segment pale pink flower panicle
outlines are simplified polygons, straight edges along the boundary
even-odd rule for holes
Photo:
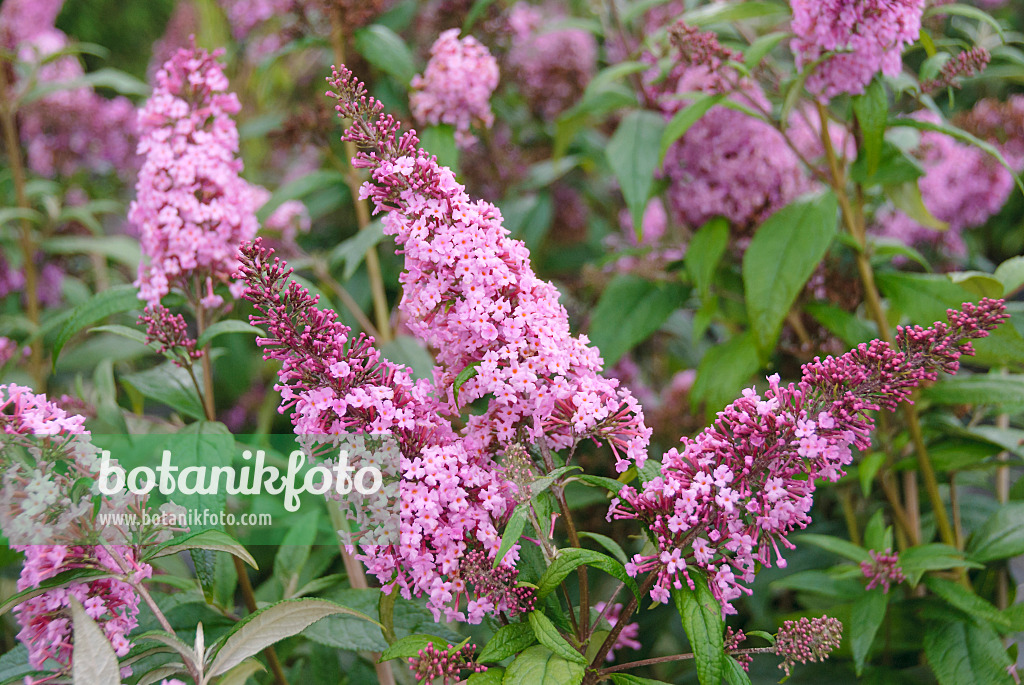
[[[449,29],[441,34],[431,48],[431,56],[424,73],[413,78],[411,84],[413,92],[410,98],[410,107],[414,118],[419,122],[430,125],[447,124],[455,126],[457,143],[464,148],[471,145],[475,139],[469,130],[473,124],[489,129],[495,120],[488,100],[500,81],[497,62],[485,46],[471,36],[459,40],[459,29]]]
[[[514,570],[492,571],[493,558],[500,545],[499,529],[513,509],[513,492],[488,454],[469,453],[453,433],[444,404],[436,399],[433,385],[426,380],[413,381],[409,370],[384,360],[367,335],[352,336],[349,328],[338,321],[334,310],[321,310],[307,291],[289,278],[290,270],[258,241],[243,247],[240,274],[248,284],[245,294],[257,311],[251,322],[264,327],[269,336],[257,339],[266,357],[283,363],[276,388],[282,395],[281,412],[290,409],[296,435],[371,434],[395,438],[400,452],[399,514],[399,544],[360,546],[360,557],[389,591],[397,587],[405,597],[426,595],[434,616],[479,623],[487,613],[510,610],[523,599],[514,592]],[[511,574],[500,587],[488,585],[473,572],[471,561],[483,548],[489,580]],[[515,549],[502,562],[510,567],[518,556]]]
[[[243,164],[238,155],[238,132],[232,117],[240,108],[238,98],[227,90],[229,84],[217,59],[220,52],[212,54],[194,47],[177,51],[158,73],[153,94],[138,114],[142,135],[137,152],[145,158],[136,187],[137,196],[130,209],[129,219],[138,231],[146,260],[139,268],[140,298],[155,306],[173,285],[184,289],[209,309],[223,304],[223,298],[213,292],[214,286],[227,282],[238,266],[239,244],[254,237],[258,227],[255,212],[264,199],[239,175]],[[229,287],[234,293],[240,286],[229,282]]]
[[[867,449],[874,423],[871,413],[881,409],[893,411],[920,383],[936,380],[939,372],[955,373],[962,355],[974,353],[970,340],[986,336],[1007,317],[1003,301],[984,299],[978,304],[965,303],[960,311],[949,310],[947,323],[936,322],[932,327],[898,327],[895,346],[876,339],[839,357],[818,358],[804,366],[800,384],[780,385],[778,375],[768,378],[769,386],[762,396],[753,388],[717,414],[715,422],[695,438],[683,437],[682,446],[665,453],[660,475],[646,482],[641,489],[623,486],[609,511],[609,518],[637,519],[650,529],[659,548],[653,555],[636,555],[626,568],[630,576],[649,571],[658,574],[651,596],[657,601],[667,601],[672,588],[695,585],[689,570],[699,569],[708,575],[710,588],[726,614],[736,612],[730,602],[751,590],[742,584],[753,580],[757,564],[785,566],[779,546],[793,548],[787,537],[791,531],[808,526],[816,479],[838,480],[852,459],[851,446]]]
[[[827,100],[841,93],[860,94],[879,71],[890,77],[901,71],[903,48],[918,39],[926,0],[790,0],[793,12],[792,29],[795,36],[791,42],[798,68],[807,69],[817,60],[824,57],[824,61],[816,65],[805,83],[808,90]]]
[[[417,147],[418,139],[411,133],[399,134],[400,127],[344,68],[331,79],[340,114],[354,122],[344,135],[363,150],[352,163],[369,170],[372,180],[364,185],[360,194],[372,200],[378,212],[383,212],[384,232],[394,235],[405,258],[405,271],[400,278],[404,286],[400,309],[409,317],[408,328],[437,352],[436,383],[445,391],[444,406],[454,416],[476,399],[489,398],[486,411],[466,418],[465,446],[468,453],[497,453],[522,431],[532,440],[561,450],[588,438],[608,442],[616,456],[616,468],[623,472],[630,463],[643,463],[651,430],[644,425],[642,409],[630,393],[615,380],[602,377],[600,355],[585,336],[574,337],[554,286],[537,278],[530,265],[529,252],[521,241],[511,239],[497,207],[484,201],[472,201],[450,171]],[[468,368],[473,373],[455,393],[455,380]]]

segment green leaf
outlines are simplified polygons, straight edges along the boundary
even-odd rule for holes
[[[884,593],[882,588],[877,587],[865,593],[853,604],[850,625],[850,642],[854,658],[856,674],[860,676],[863,671],[866,659],[876,634],[884,619],[888,602],[888,594]]]
[[[575,662],[585,666],[588,662],[584,655],[574,649],[560,633],[551,621],[540,610],[534,610],[528,616],[529,622],[538,641],[558,656],[569,661]]]
[[[504,668],[492,667],[485,671],[471,674],[466,681],[466,685],[502,685],[505,673]]]
[[[869,173],[866,156],[861,156],[857,158],[851,167],[851,180],[868,187],[878,185],[888,186],[912,182],[923,176],[925,172],[920,163],[905,151],[888,141],[883,140],[879,153],[879,157],[875,171]]]
[[[724,663],[725,669],[725,679],[729,685],[751,685],[751,681],[747,673],[735,658],[731,656],[726,656]]]
[[[847,346],[854,347],[862,342],[867,342],[877,337],[877,327],[861,319],[854,314],[833,305],[822,302],[807,303],[803,309],[832,333],[840,338]]]
[[[942,570],[964,567],[969,568],[983,568],[980,564],[965,560],[962,553],[948,545],[937,543],[929,543],[904,550],[899,555],[899,564],[911,585],[917,585],[920,581],[921,576],[927,571]]]
[[[73,625],[72,679],[73,685],[114,685],[120,682],[120,669],[117,658],[110,641],[92,618],[88,616],[79,601],[73,597],[70,600]]]
[[[89,329],[89,333],[93,333],[108,332],[132,340],[141,344],[146,344],[147,335],[139,329],[121,325],[102,325]]]
[[[299,578],[309,558],[311,549],[316,537],[319,519],[319,511],[314,509],[298,520],[286,534],[277,550],[275,557],[273,568],[274,577],[278,579],[284,589],[284,598],[291,597],[298,588]]]
[[[925,205],[917,180],[884,186],[885,194],[894,205],[898,209],[919,224],[937,231],[946,231],[949,227],[948,223],[936,218]]]
[[[884,136],[888,115],[888,99],[881,79],[876,77],[870,83],[863,94],[853,97],[852,102],[856,119],[861,131],[862,148],[860,152],[864,155],[867,177],[875,175],[881,161]]]
[[[373,66],[394,77],[404,85],[408,85],[416,72],[412,53],[400,36],[390,29],[380,24],[374,24],[357,30],[354,33],[356,50]]]
[[[867,550],[850,542],[837,537],[815,534],[801,534],[794,541],[798,543],[805,543],[813,545],[837,555],[858,563],[865,561],[871,562],[872,560]]]
[[[590,339],[600,350],[606,367],[613,366],[623,355],[658,330],[673,312],[685,303],[686,288],[677,282],[655,282],[630,274],[620,274],[613,279],[602,294],[591,316]]]
[[[505,225],[513,238],[522,239],[530,250],[534,250],[539,247],[550,228],[554,217],[554,206],[550,192],[540,192],[535,194],[529,194],[521,196],[502,202],[500,208],[505,221]]]
[[[563,548],[538,582],[537,597],[542,599],[555,590],[568,575],[580,566],[585,565],[593,567],[605,572],[626,584],[639,600],[639,590],[633,578],[629,577],[621,563],[602,553],[592,550],[580,548]]]
[[[457,173],[459,166],[459,154],[455,139],[455,130],[452,125],[442,124],[425,128],[420,134],[420,146],[430,154],[436,156],[439,165],[448,168]]]
[[[378,625],[373,619],[351,609],[325,600],[304,598],[285,600],[265,607],[247,616],[233,626],[223,639],[207,672],[211,677],[225,673],[244,660],[276,642],[301,632],[310,625],[327,616],[342,614],[357,617]]]
[[[413,378],[431,378],[434,365],[434,360],[430,353],[425,349],[418,339],[412,336],[403,334],[395,337],[386,343],[378,345],[382,355],[393,363],[404,365],[412,371]]]
[[[743,277],[747,308],[758,346],[765,351],[773,349],[782,325],[794,302],[827,251],[836,232],[837,202],[835,195],[829,191],[814,197],[799,199],[770,216],[756,232],[743,258]]]
[[[724,3],[702,6],[682,14],[683,21],[692,26],[703,27],[711,24],[740,21],[747,19],[766,17],[779,17],[789,14],[789,9],[785,5],[772,2],[754,1],[738,3]]]
[[[578,534],[580,538],[592,539],[603,547],[617,559],[621,563],[624,565],[628,562],[628,557],[622,547],[613,539],[605,535],[584,531],[580,531]]]
[[[1006,43],[1006,36],[1004,35],[1003,28],[1000,22],[989,14],[978,8],[968,5],[956,3],[952,3],[939,6],[929,6],[924,12],[923,17],[927,18],[935,15],[955,15],[977,20],[987,24],[993,28],[1000,37],[1003,43]]]
[[[613,493],[618,493],[620,489],[626,485],[622,482],[608,477],[596,476],[589,474],[574,475],[571,480],[579,480],[595,486],[604,488]]]
[[[532,625],[528,623],[511,623],[499,628],[485,646],[476,659],[480,663],[497,663],[522,651],[536,643],[536,636]]]
[[[479,360],[469,364],[460,371],[453,383],[453,392],[455,403],[458,404],[458,396],[461,388],[466,382],[477,374],[478,368],[477,368],[481,362]]]
[[[527,515],[521,506],[514,509],[502,535],[501,544],[493,562],[493,568],[497,568],[506,554],[513,546],[519,542],[520,537],[524,531],[527,520]]]
[[[719,685],[724,675],[725,667],[724,636],[724,623],[721,612],[721,608],[708,587],[703,573],[693,570],[688,571],[695,584],[695,590],[690,590],[684,583],[681,588],[670,590],[681,618],[684,630],[693,650],[698,678],[701,685]]]
[[[986,563],[1024,554],[1024,503],[1009,503],[1001,506],[988,519],[971,537],[966,550],[969,558],[975,562]]]
[[[960,285],[980,297],[999,298],[1003,295],[1004,289],[1002,283],[994,275],[979,271],[948,272],[947,277],[952,281]]]
[[[967,290],[951,281],[942,274],[929,274],[884,272],[876,274],[876,280],[881,291],[901,311],[915,323],[922,325],[929,325],[936,321],[944,321],[946,317],[946,310],[950,308],[958,308],[963,302],[975,300]]]
[[[487,10],[496,0],[475,0],[472,6],[467,14],[462,27],[462,34],[469,34],[476,21],[484,15]]]
[[[422,634],[415,634],[404,637],[388,647],[380,656],[379,662],[384,662],[398,658],[406,659],[415,657],[430,644],[447,649],[451,643],[447,640],[436,636]]]
[[[203,348],[214,339],[222,335],[232,333],[239,333],[252,334],[258,336],[266,336],[265,331],[248,323],[238,320],[229,320],[231,319],[217,322],[211,325],[198,337],[196,345],[199,350]]]
[[[716,217],[708,222],[695,233],[687,246],[684,261],[688,272],[702,298],[707,294],[718,265],[728,246],[729,234],[728,223],[724,218]]]
[[[698,366],[698,373],[691,392],[691,402],[694,408],[701,401],[706,402],[708,415],[712,415],[732,401],[747,384],[751,376],[760,366],[759,354],[751,330],[720,344],[714,345],[705,353]]]
[[[120,95],[146,96],[150,95],[150,88],[147,83],[125,72],[110,67],[98,69],[73,79],[54,81],[46,81],[37,86],[23,97],[20,102],[24,105],[54,93],[63,91],[74,90],[85,87],[94,88],[99,87],[112,89]]]
[[[958,621],[933,621],[925,623],[924,647],[925,655],[941,685],[962,685],[966,683],[984,683],[988,685],[1012,685],[1014,681],[1008,672],[1011,662],[996,633],[989,627]]]
[[[952,606],[962,611],[971,617],[974,621],[985,620],[1000,632],[1008,632],[1011,627],[1010,620],[1005,614],[990,603],[958,583],[932,575],[924,577],[924,583],[929,590]]]
[[[580,685],[585,674],[585,666],[574,661],[568,661],[554,654],[546,647],[539,645],[526,649],[507,667],[502,685]]]
[[[1004,288],[1004,292],[1009,296],[1015,293],[1022,287],[1024,287],[1024,256],[1018,256],[1009,259],[1000,264],[996,269],[994,274],[995,278],[1001,282]]]
[[[178,536],[153,548],[145,556],[146,560],[173,555],[185,550],[201,549],[224,552],[232,555],[240,559],[255,569],[259,568],[255,560],[244,546],[227,533],[219,530],[208,529],[195,532],[189,532]]]
[[[645,209],[653,187],[654,176],[660,157],[660,145],[666,125],[661,115],[647,110],[633,110],[624,117],[606,147],[606,158],[619,183],[635,229],[639,231]]]
[[[671,146],[686,134],[689,129],[698,121],[715,105],[725,98],[728,94],[702,94],[675,114],[665,127],[660,143],[658,160],[659,164],[663,163],[666,155]],[[635,227],[640,225],[635,223]]]
[[[5,614],[16,606],[27,600],[42,594],[52,589],[61,588],[74,583],[84,582],[106,578],[115,577],[111,572],[97,569],[69,569],[54,576],[41,581],[37,587],[31,588],[18,592],[4,600],[0,606],[0,616]]]
[[[98,254],[135,269],[142,259],[142,255],[138,240],[127,236],[62,236],[44,240],[39,247],[48,254]]]
[[[777,45],[790,36],[789,33],[780,31],[762,35],[755,39],[745,51],[744,56],[744,64],[747,69],[752,69],[758,65]]]
[[[328,259],[329,264],[333,268],[340,262],[344,262],[345,267],[342,276],[342,281],[348,281],[353,277],[365,258],[366,253],[385,239],[382,222],[374,221],[351,237],[343,241],[332,250]]]
[[[87,301],[73,308],[57,336],[53,346],[52,358],[54,366],[61,351],[67,342],[77,333],[83,329],[113,314],[133,310],[142,309],[143,305],[138,298],[138,290],[132,285],[121,285],[99,292]]]
[[[613,673],[610,678],[615,685],[669,685],[663,681],[654,680],[624,673]]]
[[[257,212],[257,217],[261,224],[265,223],[268,217],[285,202],[293,200],[299,200],[319,190],[332,187],[345,186],[345,178],[340,172],[333,170],[318,170],[302,176],[278,188]]]
[[[172,409],[193,418],[200,419],[205,416],[204,408],[191,378],[186,370],[169,361],[151,369],[122,376],[121,382],[130,386],[144,396],[166,405]]]
[[[202,420],[188,425],[175,434],[166,436],[164,448],[170,450],[174,458],[174,464],[180,468],[179,477],[190,467],[230,467],[235,447],[234,438],[224,424]],[[226,493],[221,490],[213,494],[175,494],[172,498],[175,503],[192,511],[206,510],[218,514],[226,508]],[[194,545],[198,549],[227,551],[233,554],[240,554],[232,538],[213,535],[206,538],[193,537],[189,540],[224,546],[224,548]],[[212,525],[192,526],[192,533],[214,529]]]
[[[993,373],[984,375],[945,376],[938,382],[923,391],[922,396],[937,404],[946,405],[994,405],[1002,407],[1024,407],[1024,375],[1005,375]]]

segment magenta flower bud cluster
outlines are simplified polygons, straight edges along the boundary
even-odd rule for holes
[[[983,71],[992,58],[988,50],[981,46],[977,46],[969,50],[960,53],[955,57],[948,60],[943,66],[938,76],[934,79],[928,80],[921,83],[921,90],[925,93],[933,93],[951,87],[959,87],[958,79],[973,76]]]
[[[447,124],[454,126],[456,139],[461,147],[468,147],[476,140],[469,130],[474,124],[490,129],[494,120],[489,100],[499,81],[499,71],[497,62],[484,45],[471,36],[459,40],[459,29],[449,29],[441,34],[431,48],[431,56],[424,73],[413,78],[411,84],[413,91],[410,97],[410,107],[414,118],[419,122],[430,125]]]
[[[784,659],[779,666],[789,677],[792,667],[797,663],[817,662],[826,660],[830,653],[839,647],[842,639],[842,623],[837,619],[826,616],[810,619],[804,617],[796,621],[786,620],[776,635],[775,653]]]
[[[625,570],[634,577],[646,571],[658,574],[650,596],[656,601],[667,602],[672,588],[695,587],[690,571],[696,568],[707,574],[712,591],[726,614],[735,613],[731,601],[750,591],[743,583],[752,582],[757,564],[785,566],[779,546],[793,548],[786,536],[809,523],[816,478],[836,482],[852,459],[851,446],[867,449],[874,424],[870,411],[892,410],[923,382],[935,380],[940,372],[955,373],[962,355],[974,353],[969,340],[984,337],[1007,317],[1004,302],[985,298],[979,304],[965,303],[961,311],[949,310],[947,323],[937,323],[930,327],[899,327],[895,347],[877,339],[836,358],[817,359],[804,366],[801,383],[782,386],[774,375],[763,397],[752,388],[718,414],[714,423],[695,438],[682,438],[683,449],[675,448],[665,453],[660,475],[646,482],[641,489],[623,486],[609,511],[608,518],[637,519],[649,529],[659,549],[652,555],[635,555]]]
[[[169,354],[176,365],[184,367],[192,360],[200,359],[203,354],[202,350],[196,349],[197,342],[189,336],[187,324],[181,314],[171,315],[170,310],[158,304],[146,308],[145,312],[139,317],[138,324],[146,326],[146,344],[155,343],[159,344],[158,354]]]
[[[426,684],[437,683],[441,685],[454,685],[459,682],[463,682],[462,673],[467,670],[471,673],[481,673],[486,671],[487,667],[473,662],[472,658],[477,646],[473,644],[467,644],[457,649],[453,649],[442,647],[436,647],[434,643],[429,643],[425,648],[418,651],[418,656],[409,658],[409,666],[415,677],[417,682]]]
[[[231,117],[240,107],[237,97],[227,91],[228,82],[214,54],[195,48],[179,50],[157,74],[154,93],[138,114],[142,135],[137,152],[145,157],[136,187],[137,196],[130,208],[129,219],[138,231],[146,262],[140,264],[137,282],[141,299],[155,306],[173,285],[185,289],[206,308],[216,308],[224,302],[213,290],[214,285],[227,282],[238,266],[238,249],[242,242],[253,238],[258,228],[255,212],[261,201],[253,187],[239,176],[243,165],[238,155],[238,131]],[[232,282],[229,287],[236,295],[241,286]]]
[[[882,587],[884,593],[888,593],[892,585],[898,585],[907,579],[899,565],[899,557],[890,549],[886,549],[883,553],[875,550],[870,550],[871,561],[865,560],[861,562],[860,567],[864,576],[869,581],[866,587],[869,591],[877,587]]]
[[[793,13],[791,28],[795,36],[790,44],[800,69],[814,69],[806,81],[806,88],[826,100],[842,93],[860,94],[879,71],[888,76],[896,76],[902,68],[902,49],[918,39],[925,0],[859,0],[853,3],[846,0],[790,0]]]

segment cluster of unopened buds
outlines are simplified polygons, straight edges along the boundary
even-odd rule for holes
[[[159,344],[158,354],[168,354],[177,366],[186,366],[190,360],[194,361],[202,357],[203,351],[197,348],[197,342],[189,336],[187,323],[181,314],[172,315],[169,310],[160,304],[148,306],[137,322],[146,326],[146,344],[154,343]]]
[[[797,663],[824,661],[830,653],[839,647],[842,637],[842,624],[838,619],[823,616],[811,619],[804,617],[796,621],[785,621],[776,636],[775,653],[784,659],[779,667],[785,671],[786,676],[790,676],[792,667]]]
[[[873,550],[869,551],[872,561],[865,560],[861,562],[860,567],[864,576],[869,581],[865,589],[869,590],[882,586],[884,594],[889,592],[891,585],[897,585],[903,582],[906,578],[899,564],[899,557],[890,549],[886,549],[883,553]]]
[[[454,685],[462,680],[462,673],[467,670],[473,673],[483,673],[488,667],[472,662],[473,655],[477,645],[467,644],[455,649],[443,647],[437,648],[434,643],[430,643],[423,649],[419,650],[418,655],[409,659],[409,666],[419,683],[435,683],[440,680],[441,685]]]

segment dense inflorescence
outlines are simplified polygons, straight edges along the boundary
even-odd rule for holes
[[[155,306],[174,284],[190,292],[204,308],[216,308],[224,301],[212,288],[227,281],[238,266],[238,249],[242,242],[253,238],[258,228],[255,212],[262,198],[240,175],[243,166],[238,154],[238,132],[232,117],[241,107],[235,94],[227,92],[228,82],[214,54],[195,48],[179,50],[157,74],[154,93],[138,114],[142,134],[137,152],[145,158],[136,186],[137,196],[129,211],[129,219],[137,229],[147,262],[140,264],[137,282],[140,298]],[[229,289],[237,294],[241,285],[230,282]]]
[[[988,64],[991,58],[989,51],[983,47],[979,46],[962,52],[955,57],[950,59],[944,64],[936,78],[922,82],[921,87],[922,92],[929,93],[934,93],[940,90],[951,87],[959,87],[959,79],[973,76],[982,71]]]
[[[861,562],[860,567],[863,574],[868,581],[866,589],[870,591],[876,587],[882,587],[884,594],[889,592],[891,585],[897,585],[903,582],[906,578],[899,564],[899,558],[890,548],[882,552],[874,550],[869,551],[871,561],[865,560]]]
[[[778,376],[772,376],[763,397],[752,388],[720,412],[712,426],[665,454],[659,476],[647,481],[640,490],[623,486],[609,511],[609,518],[637,519],[649,528],[659,548],[653,555],[636,555],[626,567],[631,576],[650,571],[659,574],[650,596],[667,603],[671,589],[694,584],[692,569],[704,571],[724,613],[735,613],[731,601],[750,591],[742,583],[752,582],[757,564],[785,566],[779,547],[793,547],[786,537],[791,531],[807,526],[817,478],[836,482],[852,459],[851,446],[867,449],[875,422],[870,412],[893,409],[923,382],[935,380],[939,372],[955,373],[962,355],[973,353],[970,340],[987,336],[1007,316],[1003,302],[985,299],[979,304],[965,303],[961,311],[948,311],[949,323],[899,328],[895,346],[876,339],[837,358],[816,359],[804,367],[800,384],[780,385]]]
[[[453,685],[463,681],[462,673],[466,671],[473,673],[481,673],[486,671],[487,667],[473,662],[472,658],[477,646],[470,643],[456,649],[435,646],[434,642],[419,650],[416,657],[409,658],[409,666],[417,681],[421,683],[435,683],[440,681],[441,685]]]
[[[814,69],[806,81],[807,89],[827,99],[842,93],[860,94],[878,71],[890,77],[897,75],[903,66],[901,57],[904,46],[914,42],[919,35],[925,0],[861,0],[852,3],[845,0],[790,0],[793,12],[792,29],[795,36],[790,43],[800,69]],[[823,58],[821,63],[813,64]]]
[[[410,107],[414,118],[419,122],[432,125],[447,124],[454,126],[456,139],[460,146],[468,147],[476,140],[469,130],[474,124],[490,129],[494,120],[489,100],[499,81],[498,63],[485,46],[471,36],[459,40],[459,29],[450,29],[441,34],[431,48],[431,57],[423,74],[415,76],[411,83],[413,91],[410,97]]]
[[[823,661],[840,645],[842,636],[842,623],[834,618],[823,616],[815,619],[802,618],[798,621],[786,620],[776,636],[775,653],[784,658],[779,667],[789,676],[792,668],[797,662],[802,663]]]
[[[361,85],[345,69],[332,78],[339,114],[355,121],[344,136],[365,150],[353,162],[370,171],[372,180],[360,190],[384,216],[385,233],[394,234],[405,258],[401,311],[409,317],[408,328],[437,351],[436,383],[444,389],[446,409],[455,416],[472,401],[490,396],[486,412],[468,417],[464,435],[467,452],[481,454],[498,451],[523,431],[534,441],[559,449],[571,447],[586,437],[607,441],[616,456],[616,468],[623,472],[630,461],[643,462],[650,433],[638,402],[614,380],[601,377],[601,358],[585,336],[573,337],[556,289],[533,274],[526,245],[510,238],[497,207],[484,201],[472,201],[450,171],[416,148],[418,141],[412,133],[398,135],[399,126],[373,99],[367,99]],[[456,392],[455,382],[463,374],[470,375]]]

